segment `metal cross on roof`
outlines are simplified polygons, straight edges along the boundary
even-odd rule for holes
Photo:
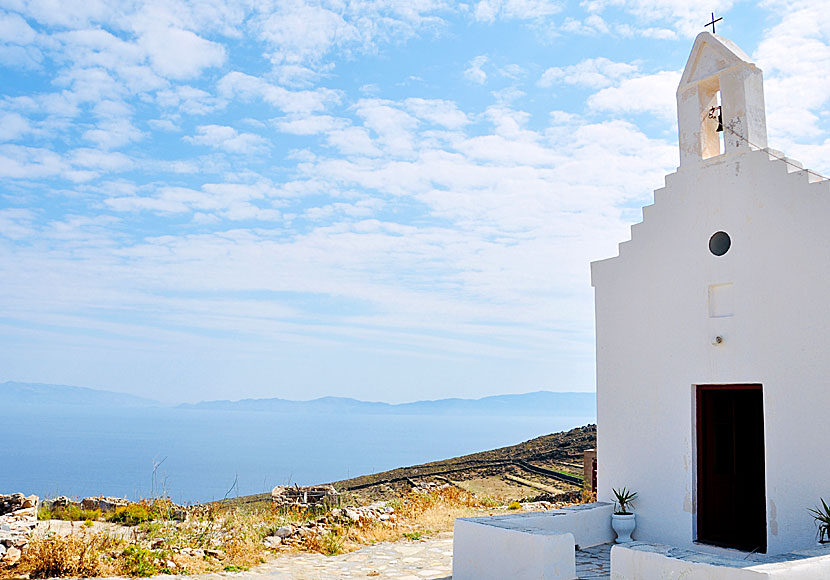
[[[714,14],[713,12],[711,15],[712,18],[711,22],[706,24],[705,27],[712,26],[712,33],[715,34],[715,23],[724,19],[721,17],[715,19]]]

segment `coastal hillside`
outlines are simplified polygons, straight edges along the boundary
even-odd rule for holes
[[[563,432],[546,435],[515,445],[453,458],[356,477],[330,483],[341,493],[357,501],[388,500],[413,488],[432,483],[448,483],[479,495],[490,497],[499,501],[518,501],[581,491],[582,485],[584,451],[596,447],[596,425],[588,425]],[[259,494],[236,498],[232,501],[246,504],[265,504],[270,502],[270,494]]]

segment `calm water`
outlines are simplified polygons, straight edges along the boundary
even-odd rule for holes
[[[46,497],[58,495],[76,496],[111,495],[135,499],[152,495],[153,465],[163,461],[156,471],[156,489],[163,488],[175,502],[190,503],[222,498],[235,483],[231,496],[271,491],[272,486],[291,483],[314,484],[511,445],[538,436],[595,422],[595,417],[511,417],[340,415],[287,415],[245,412],[163,409],[96,409],[63,407],[58,409],[20,408],[3,410],[0,426],[0,493],[22,492]]]

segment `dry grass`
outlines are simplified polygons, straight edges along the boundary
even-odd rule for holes
[[[496,504],[490,500],[480,498],[471,493],[456,487],[448,487],[425,493],[408,493],[388,503],[395,508],[396,519],[392,522],[360,522],[354,525],[333,527],[327,536],[310,536],[304,539],[304,549],[329,555],[356,550],[364,546],[386,541],[396,541],[404,538],[413,539],[452,530],[456,518],[477,515]]]
[[[81,533],[79,535],[36,537],[26,546],[15,574],[27,574],[32,578],[69,577],[86,577],[110,575],[119,571],[112,561],[120,551],[121,542],[102,534]]]
[[[192,574],[220,571],[240,571],[264,562],[270,553],[301,550],[334,555],[379,542],[406,539],[416,541],[431,534],[452,530],[455,518],[491,512],[496,503],[456,487],[449,486],[424,493],[407,493],[389,502],[394,509],[394,518],[387,521],[367,521],[351,522],[329,516],[329,525],[325,534],[307,533],[299,544],[284,545],[274,550],[267,550],[261,541],[281,526],[290,523],[296,525],[323,515],[302,510],[275,511],[211,504],[192,511],[186,522],[163,520],[143,523],[133,527],[127,539],[91,532],[81,526],[80,533],[63,536],[34,537],[24,552],[20,564],[12,569],[0,569],[0,579],[27,574],[32,578],[65,577],[90,577],[112,575],[142,577],[163,573]]]

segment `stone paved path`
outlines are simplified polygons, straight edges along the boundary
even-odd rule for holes
[[[330,557],[314,554],[291,554],[283,555],[266,564],[257,567],[246,573],[232,575],[243,576],[248,580],[274,580],[338,580],[371,578],[403,580],[450,580],[452,568],[452,533],[444,533],[433,539],[412,542],[380,543],[351,553]]]
[[[347,554],[329,557],[318,554],[285,554],[248,572],[199,575],[199,580],[216,580],[234,578],[242,580],[349,580],[368,578],[403,580],[451,580],[452,562],[452,533],[448,532],[427,540],[412,542],[381,543]],[[578,579],[583,580],[610,580],[610,544],[580,550],[576,554]]]
[[[610,551],[613,544],[604,544],[598,546],[582,549],[576,553],[576,566],[577,576],[579,580],[610,580]]]

